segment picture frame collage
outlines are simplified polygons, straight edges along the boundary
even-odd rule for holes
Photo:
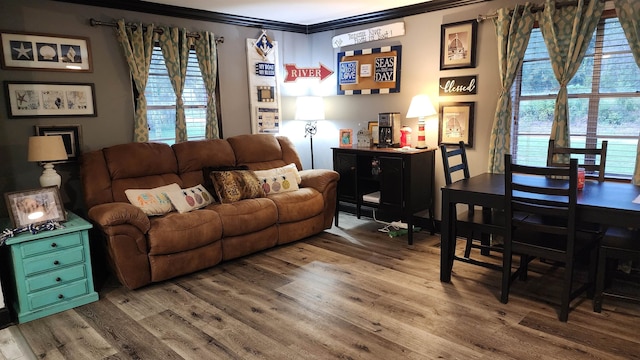
[[[441,25],[440,70],[465,69],[476,67],[477,51],[477,20],[472,20],[464,21]],[[457,144],[462,140],[467,147],[473,147],[473,142],[475,107],[475,102],[457,101],[453,102],[440,102],[439,117],[438,144]],[[439,96],[471,96],[477,94],[477,74],[468,76],[441,77],[439,83]]]

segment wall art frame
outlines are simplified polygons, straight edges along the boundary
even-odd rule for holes
[[[467,147],[473,147],[474,120],[475,106],[475,102],[452,102],[450,103],[441,103],[439,111],[439,144],[457,144],[462,140]]]
[[[5,193],[5,200],[12,225],[15,228],[39,224],[49,221],[66,221],[67,218],[58,187],[54,185],[35,189],[12,192]],[[39,217],[32,216],[36,212],[43,212]]]
[[[337,54],[337,95],[379,94],[400,93],[402,49],[401,45],[383,47],[358,50],[345,51]]]
[[[93,83],[33,82],[20,82],[4,81],[5,86],[8,116],[11,118],[32,117],[56,117],[82,116],[93,117],[97,116],[96,106]]]
[[[0,31],[0,41],[2,48],[1,64],[4,69],[60,71],[81,72],[93,72],[89,37],[16,32]]]
[[[476,68],[476,62],[477,26],[477,20],[471,20],[441,25],[441,40],[440,63],[440,70],[467,68]]]
[[[79,160],[82,147],[82,129],[81,125],[34,125],[35,135],[42,136],[53,136],[58,135],[62,137],[67,154],[68,159],[66,160],[54,162],[53,164],[71,162],[75,162]]]

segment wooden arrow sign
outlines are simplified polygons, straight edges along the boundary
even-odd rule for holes
[[[328,68],[321,63],[320,62],[320,66],[316,68],[299,68],[294,64],[285,64],[286,76],[284,82],[295,82],[299,78],[319,78],[321,82],[331,75],[334,72]]]

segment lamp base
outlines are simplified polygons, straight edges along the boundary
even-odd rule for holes
[[[44,170],[42,174],[39,179],[41,187],[53,186],[54,185],[60,188],[61,182],[61,176],[56,172],[52,163],[44,163]]]

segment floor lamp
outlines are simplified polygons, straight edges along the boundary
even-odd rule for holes
[[[317,131],[317,120],[325,120],[324,103],[322,97],[312,96],[303,96],[296,99],[296,107],[295,120],[304,121],[308,121],[305,125],[305,139],[308,135],[310,139],[311,169],[315,168],[314,167],[313,137]]]
[[[425,127],[425,118],[436,114],[435,109],[430,100],[428,95],[417,95],[412,98],[409,109],[407,113],[406,118],[419,118],[418,123],[418,139],[416,147],[420,149],[427,148],[426,142]]]

